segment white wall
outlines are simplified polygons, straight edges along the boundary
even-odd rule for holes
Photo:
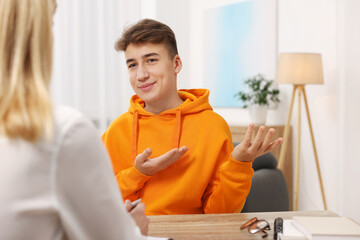
[[[179,55],[186,61],[182,61],[183,65],[182,69],[178,76],[178,88],[189,88],[190,80],[190,62],[188,61],[190,54],[189,48],[190,48],[189,34],[190,18],[189,11],[189,7],[190,1],[187,0],[181,1],[181,4],[174,4],[174,1],[164,0],[157,0],[156,3],[157,9],[156,20],[160,21],[168,25],[174,32],[176,36]]]
[[[338,31],[337,38],[338,42],[337,47],[337,61],[338,67],[337,78],[339,83],[340,93],[340,128],[338,129],[340,144],[338,147],[340,150],[340,154],[336,160],[342,163],[339,186],[339,194],[344,197],[340,198],[340,210],[345,215],[354,217],[360,222],[360,208],[359,204],[360,196],[360,188],[358,185],[359,180],[360,158],[358,150],[360,146],[359,140],[360,132],[359,124],[360,120],[359,94],[360,86],[360,71],[359,67],[360,59],[360,27],[359,29],[360,16],[358,12],[360,8],[360,1],[356,0],[338,0],[338,15],[338,23],[337,27]]]
[[[279,52],[317,52],[322,54],[325,85],[321,86],[306,86],[310,107],[310,111],[319,159],[322,172],[328,208],[342,215],[353,217],[360,222],[360,208],[358,204],[360,197],[360,189],[356,184],[359,178],[356,171],[360,166],[357,150],[359,146],[358,137],[360,133],[358,126],[360,118],[360,108],[358,108],[360,84],[359,54],[360,30],[358,26],[360,18],[356,11],[360,9],[360,2],[355,0],[279,0]],[[301,161],[299,210],[322,209],[323,205],[316,173],[313,154],[307,121],[303,110],[301,137]]]
[[[360,18],[357,12],[360,8],[360,1],[354,0],[278,0],[278,52],[314,52],[322,54],[324,77],[325,85],[308,85],[306,89],[317,150],[321,168],[328,208],[342,215],[351,216],[360,222],[360,208],[358,204],[360,197],[360,189],[357,185],[358,180],[359,158],[357,152],[359,131],[358,122],[360,122],[360,109],[357,105],[360,99],[358,92],[360,88],[360,75],[359,64],[360,49],[358,45],[360,38],[358,25]],[[179,33],[189,32],[188,43],[178,43],[188,47],[184,49],[189,55],[182,56],[183,62],[188,63],[190,82],[188,88],[203,87],[203,53],[200,47],[205,40],[202,38],[203,24],[203,11],[206,5],[220,2],[216,0],[207,1],[203,0],[183,1],[187,7],[181,8],[175,13],[159,7],[161,18],[169,22],[178,22],[175,32],[179,40]],[[306,210],[323,209],[321,194],[315,166],[315,162],[304,105],[302,105],[301,149],[300,156],[301,164],[299,202],[299,210]],[[280,85],[282,102],[278,109],[270,111],[267,121],[268,124],[285,124],[292,90],[292,86]],[[243,109],[215,109],[231,124],[246,124],[250,122],[247,111]],[[296,126],[297,105],[294,105],[292,125]],[[172,5],[171,9],[179,6],[178,1],[168,1],[167,6]],[[296,128],[293,128],[293,151],[295,156],[295,146]],[[180,16],[190,17],[190,21]],[[234,0],[221,1],[224,2],[234,2]]]
[[[324,85],[310,85],[306,86],[307,96],[309,103],[310,112],[318,155],[323,178],[328,208],[339,211],[337,191],[339,190],[333,187],[337,185],[337,179],[333,177],[340,165],[335,156],[339,156],[339,142],[338,132],[333,130],[339,128],[339,94],[338,90],[339,84],[336,77],[336,0],[317,1],[307,0],[279,0],[279,52],[313,52],[322,54],[324,78]],[[323,208],[318,181],[315,162],[304,105],[302,105],[302,116],[300,163],[299,209],[321,209]],[[295,103],[293,120],[294,132],[296,129],[296,120],[297,106]],[[293,141],[293,148],[295,151],[295,141]],[[296,131],[293,136],[297,136]]]
[[[94,120],[103,132],[108,125],[108,121],[113,119],[128,108],[129,99],[132,94],[132,90],[128,81],[127,70],[122,54],[118,53],[114,50],[114,41],[120,37],[125,25],[132,23],[140,18],[141,5],[140,0],[127,1],[123,0],[110,0],[106,1],[90,0],[60,0],[54,18],[54,49],[53,76],[51,87],[54,104],[63,104],[72,106],[78,109]]]

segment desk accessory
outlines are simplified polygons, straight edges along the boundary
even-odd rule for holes
[[[305,240],[307,239],[304,234],[293,225],[293,220],[291,219],[284,219],[283,224],[283,232],[279,234],[279,239],[282,240]]]
[[[293,216],[293,222],[294,226],[298,228],[307,238],[307,239],[314,240],[360,240],[360,224],[354,221],[349,218],[343,217],[313,217]]]
[[[141,201],[143,199],[140,198],[132,202],[131,203],[131,210],[135,208]]]
[[[278,218],[275,219],[274,224],[274,238],[272,239],[276,240],[279,240],[279,235],[283,233],[283,219],[278,217]]]
[[[269,230],[271,229],[269,224],[266,220],[260,219],[262,220],[258,220],[257,217],[254,217],[249,220],[242,225],[241,224],[240,230],[242,230],[246,228],[248,228],[249,233],[254,234],[261,231],[263,233],[262,238],[264,238],[268,236],[268,233],[264,230]]]

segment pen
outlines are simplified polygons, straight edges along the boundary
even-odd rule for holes
[[[274,238],[272,239],[277,240],[281,239],[280,238],[280,234],[284,233],[283,232],[283,219],[279,217],[275,219],[274,224]]]
[[[131,203],[131,207],[132,205],[131,210],[137,206],[137,204],[141,202],[141,198],[140,198],[136,200],[132,202]]]

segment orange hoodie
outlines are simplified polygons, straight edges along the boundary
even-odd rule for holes
[[[179,96],[185,101],[176,108],[165,111],[157,115],[147,112],[144,108],[144,102],[136,94],[131,98],[129,112],[125,113],[112,122],[109,127],[103,135],[103,139],[112,160],[114,171],[124,199],[135,200],[139,198],[146,204],[146,215],[173,214],[226,213],[241,211],[250,190],[253,171],[251,162],[238,162],[231,157],[233,145],[229,128],[224,119],[213,111],[208,101],[209,90],[203,89],[194,89],[190,90],[178,90]],[[157,157],[176,147],[186,145],[189,149],[182,158],[166,169],[153,176],[147,176],[138,171],[134,164],[135,156],[149,147],[153,150],[151,158]]]

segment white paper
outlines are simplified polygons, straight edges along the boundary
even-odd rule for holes
[[[150,240],[167,240],[170,238],[158,237],[147,236],[147,239]]]

